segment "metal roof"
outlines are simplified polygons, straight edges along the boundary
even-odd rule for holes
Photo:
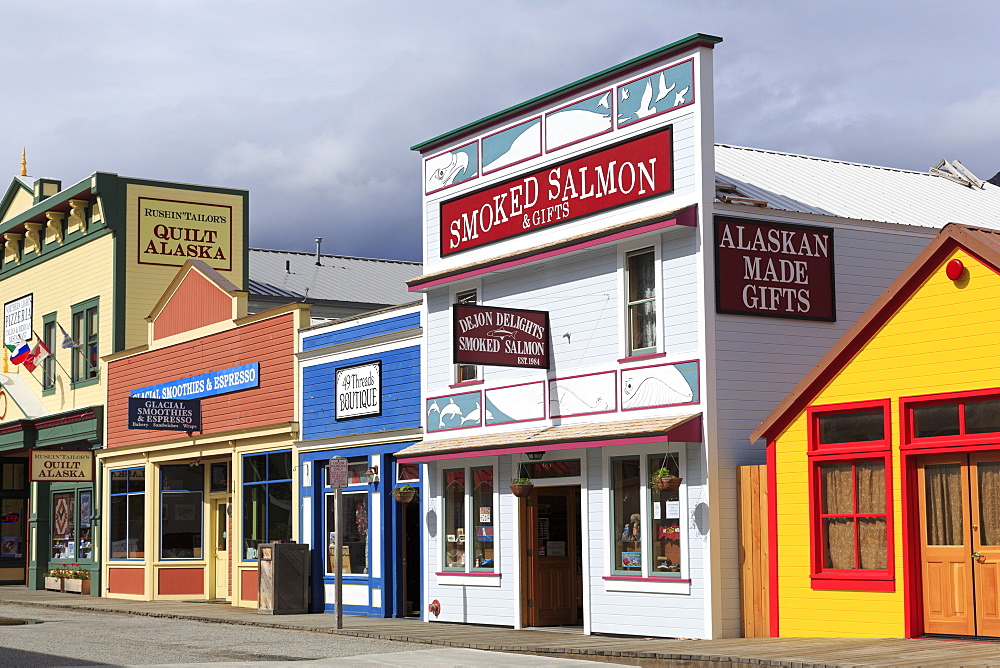
[[[252,294],[274,296],[384,305],[393,305],[414,301],[404,282],[421,273],[422,267],[420,263],[391,260],[327,255],[321,255],[321,265],[316,265],[316,255],[312,253],[258,249],[249,249],[248,286]]]
[[[913,226],[939,228],[950,222],[1000,229],[1000,188],[988,182],[982,188],[970,187],[930,173],[875,166],[758,149],[719,144],[715,150],[716,177],[719,182],[733,185],[747,198],[767,201],[767,208],[811,214],[827,215],[860,220],[886,222]]]

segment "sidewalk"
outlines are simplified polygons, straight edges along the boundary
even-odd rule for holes
[[[195,620],[207,622],[249,625],[384,639],[451,647],[565,656],[596,660],[614,660],[633,665],[653,665],[656,660],[670,661],[670,665],[697,667],[742,664],[810,668],[824,666],[1000,666],[1000,644],[964,641],[872,639],[761,638],[714,640],[679,640],[603,637],[568,633],[440,623],[425,623],[418,620],[390,619],[344,616],[343,630],[335,630],[335,616],[327,614],[269,616],[257,614],[256,610],[215,604],[159,601],[152,602],[132,601],[29,590],[22,586],[2,586],[0,590],[0,603]]]

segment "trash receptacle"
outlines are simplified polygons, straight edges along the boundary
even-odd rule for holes
[[[259,545],[258,560],[258,614],[303,614],[309,612],[309,548],[306,544],[286,543],[265,543]]]

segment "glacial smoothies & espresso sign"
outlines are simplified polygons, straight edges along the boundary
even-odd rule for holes
[[[715,249],[717,312],[722,313],[828,321],[836,321],[834,287],[833,230],[829,228],[720,217],[715,217]]]
[[[440,207],[440,255],[444,256],[553,225],[570,221],[673,191],[672,125],[545,168],[442,203]]]
[[[29,480],[33,482],[94,482],[94,461],[93,450],[50,450],[32,449],[29,458],[30,463]]]
[[[455,363],[534,368],[549,368],[549,312],[455,304],[453,308],[453,355]]]

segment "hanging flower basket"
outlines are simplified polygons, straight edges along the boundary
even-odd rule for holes
[[[417,493],[416,489],[408,485],[406,486],[393,489],[392,493],[396,501],[404,504],[413,502]]]
[[[510,489],[515,497],[522,498],[529,496],[533,489],[534,485],[529,479],[515,479],[510,485]]]
[[[655,485],[658,490],[663,491],[677,491],[682,483],[683,478],[677,477],[672,477],[668,478],[664,477],[655,478]]]

